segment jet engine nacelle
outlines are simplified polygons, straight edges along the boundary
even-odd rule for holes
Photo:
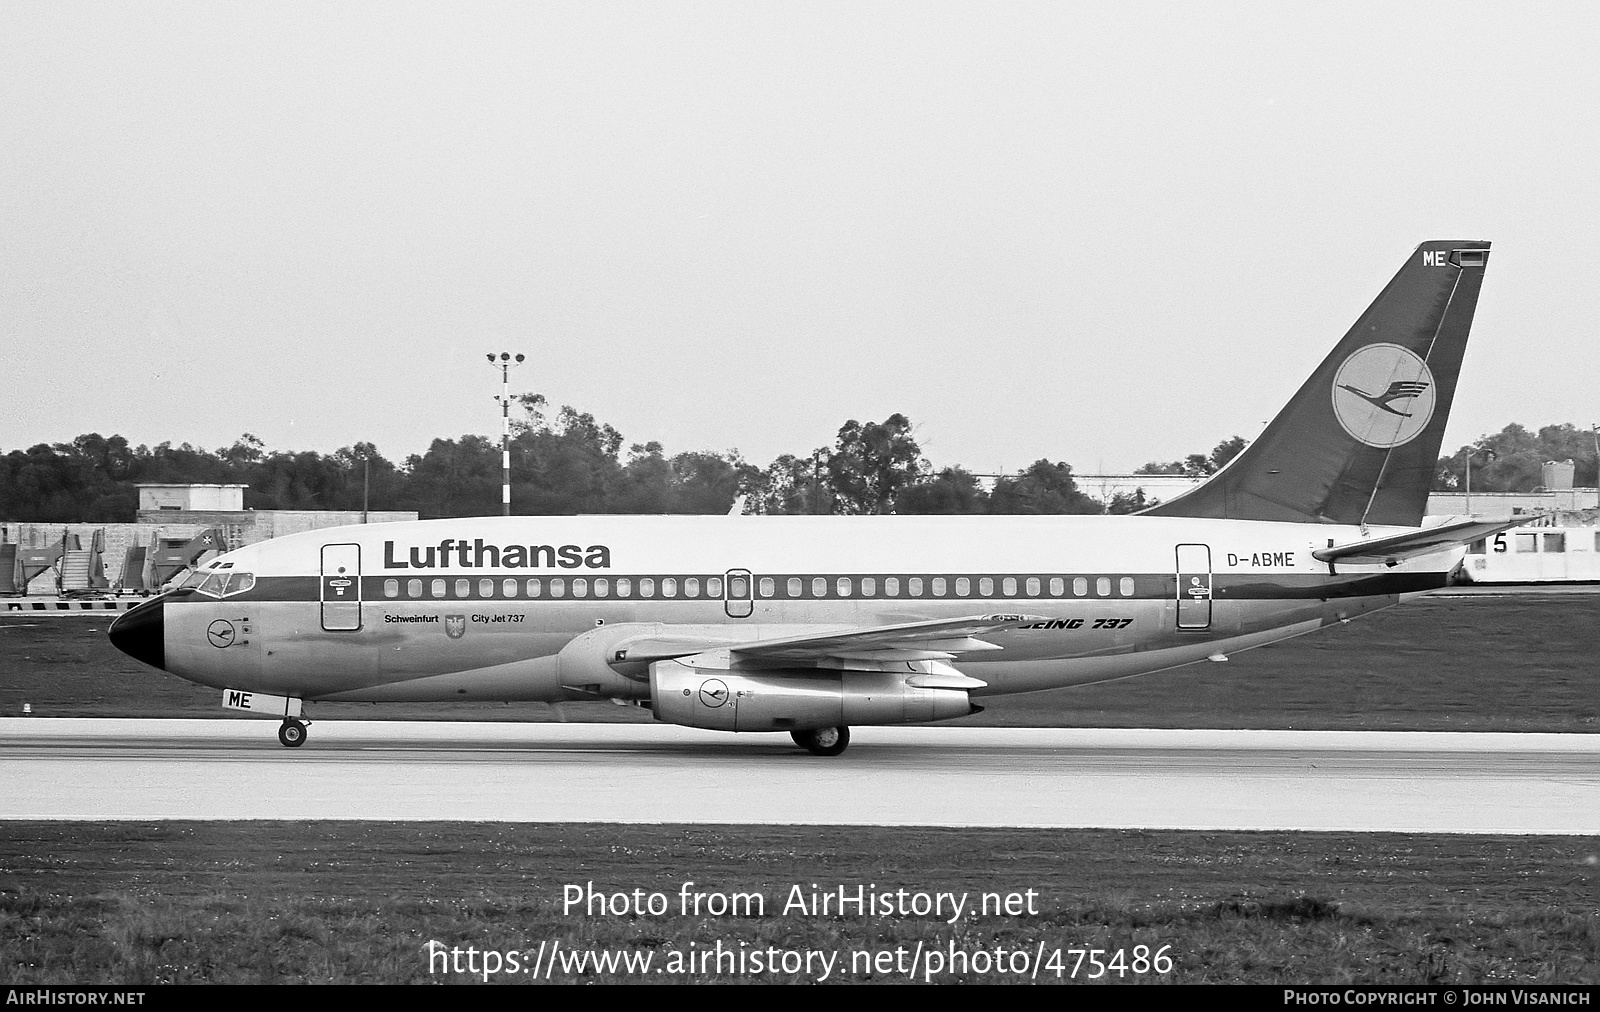
[[[691,662],[668,660],[650,664],[650,685],[655,717],[666,722],[700,728],[736,731],[791,731],[855,725],[875,725],[950,719],[976,712],[967,689],[915,685],[916,672],[855,671],[839,672],[814,669],[745,671],[696,666]]]

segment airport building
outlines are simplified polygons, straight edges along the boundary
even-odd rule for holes
[[[1429,516],[1473,516],[1483,519],[1509,519],[1521,515],[1571,514],[1600,509],[1600,488],[1574,486],[1574,461],[1544,462],[1541,486],[1529,492],[1488,492],[1438,491],[1430,493],[1426,509]],[[1203,483],[1203,478],[1175,475],[1106,474],[1074,476],[1083,493],[1108,502],[1116,495],[1129,495],[1141,488],[1150,501],[1167,501]]]
[[[295,533],[354,524],[417,520],[416,511],[312,511],[248,510],[243,507],[244,484],[138,484],[138,510],[134,524],[0,523],[0,596],[85,596],[115,593],[152,593],[179,571],[221,552]]]

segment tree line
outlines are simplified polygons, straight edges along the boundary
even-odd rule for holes
[[[513,511],[520,514],[722,514],[743,496],[743,512],[759,514],[1066,514],[1131,513],[1155,503],[1140,490],[1101,501],[1080,490],[1070,464],[1042,459],[985,487],[980,477],[958,466],[935,468],[922,456],[910,418],[896,413],[881,422],[846,421],[831,444],[804,456],[784,454],[762,469],[736,452],[689,451],[668,456],[660,442],[628,443],[618,430],[568,405],[552,412],[541,394],[522,394],[511,440]],[[493,514],[500,504],[501,464],[498,440],[477,434],[434,440],[425,452],[394,463],[365,441],[324,455],[313,451],[270,451],[248,432],[230,446],[211,450],[185,445],[131,446],[125,438],[91,433],[67,443],[41,444],[0,455],[0,519],[21,522],[130,522],[136,518],[138,483],[245,484],[244,505],[256,510],[408,510],[427,518]],[[1580,484],[1594,484],[1595,456],[1591,433],[1568,424],[1541,428],[1536,435],[1515,424],[1439,460],[1437,489],[1463,485],[1465,460],[1472,453],[1474,490],[1526,491],[1538,484],[1543,460],[1574,459]],[[1137,474],[1204,476],[1221,468],[1247,445],[1237,435],[1204,454],[1142,465]]]

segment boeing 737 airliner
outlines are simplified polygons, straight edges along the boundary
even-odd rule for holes
[[[849,726],[938,720],[973,713],[981,696],[1084,684],[1166,669],[1281,640],[1359,616],[1449,584],[1467,543],[1512,525],[1464,520],[1424,525],[1424,510],[1488,256],[1488,242],[1423,243],[1255,443],[1194,491],[1134,516],[874,516],[870,517],[534,516],[431,520],[314,531],[233,550],[191,575],[181,586],[121,616],[110,629],[111,642],[132,657],[223,692],[223,705],[278,717],[284,746],[305,742],[302,701],[619,700],[646,704],[661,722],[732,731],[785,731],[815,755],[837,755],[849,742]]]

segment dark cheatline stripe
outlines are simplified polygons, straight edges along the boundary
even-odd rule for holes
[[[1331,575],[1315,574],[1288,574],[1265,580],[1258,576],[1230,574],[1213,578],[1213,592],[1215,600],[1254,600],[1363,597],[1393,595],[1439,589],[1448,585],[1448,573],[1379,573],[1373,574]]]
[[[1003,601],[1050,603],[1175,599],[1175,574],[1061,573],[987,574],[872,574],[846,573],[757,574],[753,578],[758,587],[766,578],[775,581],[772,597],[754,596],[756,602],[878,601],[917,602]],[[413,577],[363,576],[362,601],[371,604],[414,604],[476,601],[506,603],[719,603],[723,598],[703,593],[709,581],[722,579],[722,574],[510,575],[502,571],[491,577],[480,571]],[[1298,573],[1267,576],[1251,574],[1214,574],[1213,598],[1220,601],[1311,599],[1384,596],[1440,589],[1448,584],[1448,573],[1309,574]],[[319,602],[321,597],[320,579],[314,576],[259,577],[251,591],[221,599],[230,603],[269,601]],[[218,599],[190,591],[168,596],[171,603],[215,603]],[[677,580],[678,595],[665,598],[660,589],[665,580]],[[553,578],[564,581],[563,597],[551,597],[548,584]],[[697,579],[702,592],[695,597],[684,596],[685,583]],[[900,592],[893,595],[883,593],[885,579],[899,580]],[[640,581],[655,581],[655,593],[647,598],[640,593]],[[789,596],[786,584],[791,579],[801,580],[801,595]],[[1024,592],[1029,579],[1039,579],[1042,593],[1031,595]],[[586,596],[572,595],[574,579],[587,581]],[[1051,579],[1063,581],[1064,594],[1047,594]],[[594,581],[607,581],[607,596],[594,597]],[[915,597],[908,592],[910,580],[922,580],[923,592]],[[1002,594],[1005,579],[1017,580],[1017,594]],[[1130,578],[1135,582],[1132,595],[1121,594],[1121,580]],[[946,581],[946,593],[936,596],[931,592],[935,579]],[[840,578],[852,581],[848,597],[837,593]],[[631,582],[628,596],[617,596],[618,579]],[[971,582],[966,596],[955,593],[958,578]],[[516,580],[516,596],[504,595],[504,580]],[[1072,590],[1075,580],[1085,580],[1089,592],[1079,595]],[[875,594],[861,592],[862,579],[875,580]],[[411,596],[407,581],[421,580],[421,595]],[[980,594],[979,580],[994,580],[994,591]],[[398,579],[397,596],[386,595],[385,582]],[[540,580],[540,595],[528,596],[528,581]],[[1110,594],[1097,594],[1097,581],[1110,580]],[[813,595],[813,580],[825,580],[825,594]],[[480,595],[480,580],[490,579],[492,595]],[[432,581],[444,580],[444,595],[434,596]],[[456,594],[458,580],[467,580],[467,595]]]

